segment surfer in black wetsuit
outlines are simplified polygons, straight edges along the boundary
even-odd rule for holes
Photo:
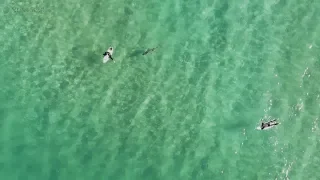
[[[104,52],[103,56],[108,56],[112,61],[113,59],[111,55],[107,50],[106,52]],[[112,48],[109,49],[112,51]]]
[[[268,122],[261,122],[261,130],[262,130],[268,127],[275,126],[279,124],[277,121],[277,119],[274,119]]]

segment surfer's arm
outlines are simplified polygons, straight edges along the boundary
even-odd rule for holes
[[[111,55],[110,54],[109,56],[112,61],[113,59]]]

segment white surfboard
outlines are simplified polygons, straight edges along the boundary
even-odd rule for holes
[[[272,128],[276,126],[265,127],[267,128],[261,129],[261,126],[256,127],[257,130],[267,130]]]
[[[103,63],[106,63],[110,60],[109,55],[108,57],[107,55],[103,57]],[[107,51],[108,52],[111,54],[112,57],[114,49],[113,47],[109,47]]]
[[[263,129],[261,129],[261,126],[256,127],[257,130],[268,130],[272,128],[278,126],[276,125],[271,125],[273,126],[266,127]],[[280,123],[277,124],[280,125]]]

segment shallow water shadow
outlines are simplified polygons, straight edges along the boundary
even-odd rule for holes
[[[85,58],[84,58],[86,63],[91,66],[92,66],[98,62],[99,61],[103,62],[102,61],[103,57],[102,53],[98,54],[99,53],[95,52],[90,51],[86,53]]]
[[[134,57],[140,55],[141,55],[146,51],[144,50],[140,50],[142,49],[138,50],[135,50],[131,52],[128,56],[129,57]]]
[[[71,57],[75,59],[76,61],[80,61],[84,62],[89,65],[91,66],[97,63],[97,61],[102,61],[103,57],[103,52],[97,52],[90,50],[87,46],[83,45],[75,45],[71,50]]]
[[[252,124],[245,122],[234,122],[232,123],[224,124],[223,127],[224,130],[229,131],[234,131],[238,129],[238,130],[241,129],[245,129],[251,126],[252,126]]]

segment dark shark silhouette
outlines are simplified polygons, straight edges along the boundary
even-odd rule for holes
[[[149,48],[141,55],[145,55],[151,52],[155,51],[155,49],[159,48],[157,47],[153,48]]]

